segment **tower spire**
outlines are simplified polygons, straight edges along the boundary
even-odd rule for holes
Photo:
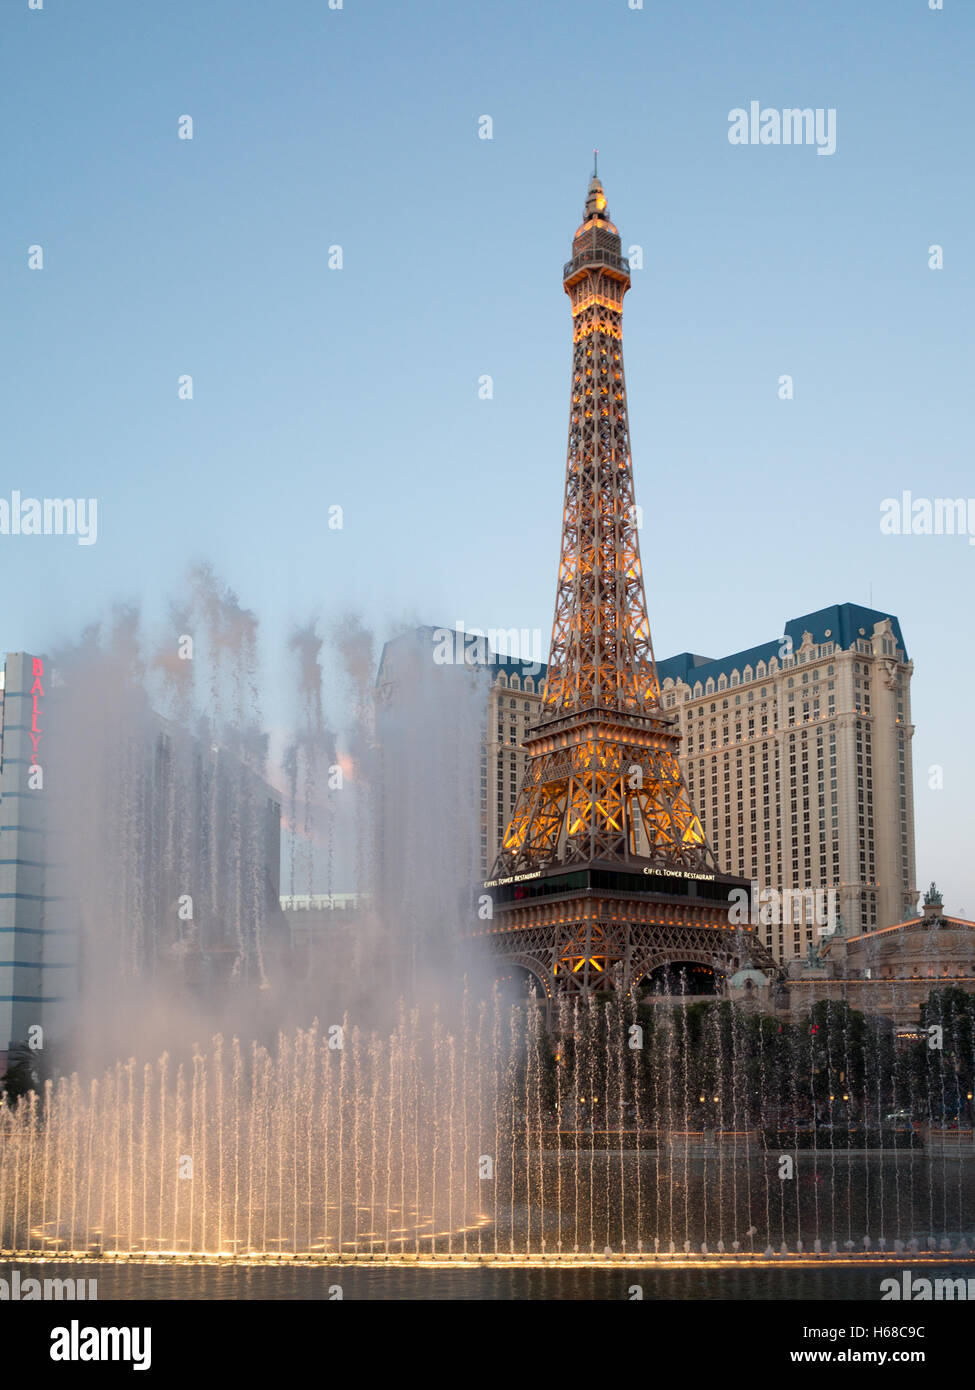
[[[608,221],[609,216],[607,201],[603,185],[595,169],[589,184],[583,216],[583,225],[595,218],[599,218]],[[611,230],[616,231],[615,227]]]

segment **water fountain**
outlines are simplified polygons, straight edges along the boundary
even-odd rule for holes
[[[950,1166],[883,1131],[887,1095],[875,1097],[877,1124],[857,1149],[842,1147],[838,1129],[806,1122],[816,1103],[822,1060],[799,1027],[776,1035],[777,1023],[716,1002],[697,1013],[661,997],[640,1007],[563,1001],[549,1033],[535,1004],[513,1006],[496,991],[489,1000],[464,995],[457,1032],[448,1031],[435,1013],[402,1012],[392,1033],[364,1032],[347,1020],[279,1037],[273,1050],[218,1038],[184,1062],[120,1063],[86,1087],[76,1076],[62,1078],[4,1115],[0,1153],[0,1248],[25,1258],[74,1256],[351,1262],[618,1262],[972,1259],[975,1195],[958,1159]],[[870,1105],[882,1051],[843,1056],[849,1085]]]
[[[971,1260],[975,1241],[975,1188],[965,1154],[928,1153],[912,1126],[887,1122],[888,1113],[946,1114],[974,1067],[972,1033],[951,1016],[946,1050],[921,1062],[896,1054],[890,1030],[832,1004],[791,1020],[718,999],[679,1001],[668,994],[607,1002],[509,1000],[443,943],[455,939],[474,865],[474,815],[467,816],[482,706],[475,687],[448,739],[438,699],[422,678],[411,689],[427,723],[386,713],[380,754],[370,710],[371,638],[350,619],[325,648],[314,626],[296,630],[289,647],[297,667],[294,729],[279,752],[290,833],[286,887],[305,892],[351,864],[377,906],[299,990],[274,958],[274,909],[249,867],[258,829],[245,790],[268,777],[268,741],[260,723],[254,620],[204,571],[152,656],[144,657],[128,615],[99,655],[90,641],[67,673],[81,698],[52,741],[60,778],[74,788],[57,821],[67,902],[85,921],[89,971],[81,1002],[79,1067],[0,1111],[0,1252],[22,1259],[453,1264],[754,1264]],[[232,969],[205,999],[177,988],[172,964],[204,924],[231,948]],[[168,717],[169,771],[133,756],[139,729],[156,727],[146,691],[153,684]],[[351,706],[341,737],[325,714],[325,670],[346,684]],[[201,777],[199,750],[216,743],[234,757],[234,775]],[[368,863],[378,801],[390,843],[384,861]],[[174,656],[180,632],[197,631],[207,661]],[[195,911],[188,927],[175,909],[188,876],[194,883]],[[355,791],[333,795],[328,774],[345,765]],[[145,873],[145,834],[155,826],[163,849]],[[458,780],[450,796],[430,796],[451,775]]]

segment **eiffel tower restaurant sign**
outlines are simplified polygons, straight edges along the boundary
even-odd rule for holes
[[[492,915],[477,932],[504,974],[521,978],[550,1000],[555,994],[638,993],[673,978],[681,966],[714,985],[737,968],[744,945],[756,965],[772,964],[752,930],[729,922],[730,893],[747,881],[721,873],[689,797],[678,760],[680,737],[675,715],[662,707],[651,638],[638,534],[622,347],[622,306],[631,278],[602,184],[594,171],[562,281],[572,309],[572,362],[562,533],[550,653],[540,721],[524,740],[528,765],[492,874],[483,886],[491,894]],[[673,576],[657,564],[651,572],[655,593],[674,590]],[[656,498],[655,509],[666,517],[666,497]]]

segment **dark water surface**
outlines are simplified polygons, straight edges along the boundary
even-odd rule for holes
[[[0,1266],[0,1276],[9,1281],[12,1269],[19,1269],[22,1277],[96,1279],[98,1300],[329,1300],[339,1288],[344,1300],[489,1300],[493,1301],[630,1300],[633,1286],[639,1286],[644,1300],[759,1300],[786,1301],[880,1300],[882,1278],[900,1274],[901,1266],[785,1268],[772,1265],[757,1268],[697,1269],[618,1268],[608,1269],[483,1268],[447,1269],[252,1266],[68,1264],[14,1262]],[[970,1276],[973,1266],[942,1265],[927,1270],[919,1260],[916,1271],[933,1277]],[[85,1305],[75,1302],[72,1315],[80,1313]]]

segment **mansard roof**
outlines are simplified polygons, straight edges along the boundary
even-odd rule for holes
[[[872,638],[875,625],[889,619],[893,638],[907,661],[907,653],[898,619],[894,615],[855,604],[845,603],[830,606],[789,620],[785,625],[784,636],[791,638],[794,652],[800,649],[804,633],[809,632],[816,646],[832,641],[841,649],[848,650],[858,640]],[[769,662],[773,657],[780,661],[781,637],[722,658],[711,658],[686,651],[656,664],[661,685],[667,678],[692,685],[698,680],[704,683],[710,678],[716,681],[722,675],[729,677],[734,670],[741,672],[747,666],[755,667],[760,661]]]

